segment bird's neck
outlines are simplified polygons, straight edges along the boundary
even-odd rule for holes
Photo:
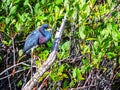
[[[41,27],[39,30],[40,33],[47,39],[49,39],[51,36],[50,32],[45,30],[45,29]]]
[[[40,33],[44,36],[46,36],[45,31],[43,27],[42,26],[39,30]]]

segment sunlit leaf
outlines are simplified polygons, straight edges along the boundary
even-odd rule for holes
[[[24,5],[28,5],[29,1],[30,0],[25,0]]]
[[[2,43],[8,46],[10,46],[12,42],[12,40],[6,41],[3,40]]]
[[[23,52],[22,48],[20,51],[19,49],[19,56],[22,56]]]
[[[85,35],[84,30],[85,32],[85,26],[81,26],[79,29],[79,36],[83,39],[85,39]]]
[[[16,6],[18,5],[14,6],[10,9],[10,14],[9,12],[10,15],[15,14],[18,6]]]
[[[10,18],[8,17],[7,18],[6,16],[5,21],[7,25],[10,21]]]
[[[110,57],[110,59],[117,56],[117,54],[113,52],[108,52],[107,55],[109,59]]]
[[[73,20],[76,20],[77,18],[77,13],[78,15],[77,8],[75,8],[72,15]]]
[[[64,0],[56,0],[56,4],[61,4],[63,1]]]
[[[53,73],[51,73],[50,76],[53,81],[55,81],[55,74]]]
[[[66,51],[70,49],[71,43],[72,42],[69,41],[65,42],[62,46],[62,50],[65,50]]]
[[[56,19],[58,19],[60,10],[58,6],[55,6],[55,15]]]
[[[73,69],[73,78],[76,78],[76,70],[78,68]]]
[[[41,3],[44,4],[46,3],[46,0],[41,0]]]
[[[85,40],[97,40],[97,38],[88,38]]]
[[[113,40],[118,41],[118,32],[114,30],[112,30],[112,36]]]
[[[90,8],[87,4],[87,6],[85,10],[86,15],[87,13],[87,17],[90,13]]]
[[[17,87],[20,87],[22,84],[22,80],[19,80],[18,84],[17,82]]]
[[[69,11],[69,0],[65,0],[64,2],[64,6],[67,12]]]
[[[75,85],[75,81],[73,79],[70,83],[70,87],[74,87]]]
[[[77,67],[76,71],[76,75],[78,80],[84,80],[84,77],[83,79],[82,74],[81,72]]]
[[[58,72],[63,72],[64,68],[64,64],[63,66],[62,64],[58,70]]]
[[[0,55],[0,61],[2,61],[2,57]]]

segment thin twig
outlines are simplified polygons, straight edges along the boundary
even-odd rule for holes
[[[21,62],[14,65],[6,69],[0,73],[0,76],[9,70],[13,68],[22,64],[24,64],[24,62],[30,62],[30,60],[26,60],[28,61]]]
[[[88,77],[83,86],[87,86],[86,85],[90,79],[92,75],[92,72],[94,71],[91,70]]]
[[[1,78],[0,79],[1,80],[5,79],[13,75],[12,74],[12,73],[8,75]],[[29,69],[28,67],[27,69],[23,69],[15,72],[15,74],[26,70]]]
[[[15,47],[14,42],[14,38],[12,36],[12,40],[13,52],[13,61],[14,59],[13,63],[15,63],[13,65],[17,64],[16,63],[15,56],[16,58],[15,51]]]
[[[1,30],[0,31],[1,32],[7,36],[7,37],[11,38],[7,33]]]
[[[10,76],[8,77],[9,89],[12,90],[11,87]],[[7,57],[6,62],[6,68],[8,68],[8,61],[9,57]],[[7,70],[7,75],[9,75],[9,72]]]
[[[42,88],[46,85],[44,85],[48,79],[49,77],[49,75],[47,75],[45,79],[43,81],[39,88],[36,90],[42,90]]]
[[[87,88],[92,88],[96,86],[95,85],[91,85],[89,86],[83,86],[75,88],[71,88],[67,90],[90,90]],[[93,89],[91,89],[91,90],[92,90]]]

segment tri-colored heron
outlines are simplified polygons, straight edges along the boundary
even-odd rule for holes
[[[40,44],[44,44],[51,39],[51,35],[50,31],[44,29],[47,28],[48,28],[48,24],[43,24],[42,26],[31,32],[31,34],[29,34],[25,41],[23,52],[24,54],[28,52],[29,52],[30,49],[32,54],[33,54],[33,49],[34,47]],[[32,75],[32,62],[33,62],[31,59],[31,77]],[[34,55],[30,55],[32,56]],[[32,49],[32,50],[31,50],[31,49]]]
[[[25,53],[34,47],[40,44],[43,44],[50,40],[51,36],[51,35],[50,31],[44,29],[47,28],[48,28],[48,24],[43,24],[43,25],[32,32],[30,33],[32,34],[29,34],[25,41],[23,52],[24,53]]]

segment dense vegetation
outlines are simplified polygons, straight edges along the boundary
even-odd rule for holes
[[[30,78],[30,62],[31,56],[29,55],[23,56],[22,53],[24,42],[28,34],[36,28],[44,23],[48,23],[50,28],[53,28],[52,33],[52,42],[49,41],[47,44],[48,47],[41,45],[33,51],[37,58],[36,63],[38,69],[46,59],[51,51],[52,44],[54,40],[54,36],[61,24],[64,16],[67,12],[67,20],[60,45],[59,44],[59,49],[58,54],[56,60],[49,70],[41,77],[39,83],[38,88],[53,90],[58,89],[58,90],[62,89],[66,90],[67,89],[84,89],[88,90],[91,89],[95,90],[99,89],[103,90],[109,90],[111,89],[116,90],[120,89],[119,85],[120,81],[120,4],[119,6],[120,0],[1,0],[0,3],[0,67],[0,72],[6,71],[0,75],[0,88],[4,90],[9,90],[7,89],[16,90],[20,89]]]

